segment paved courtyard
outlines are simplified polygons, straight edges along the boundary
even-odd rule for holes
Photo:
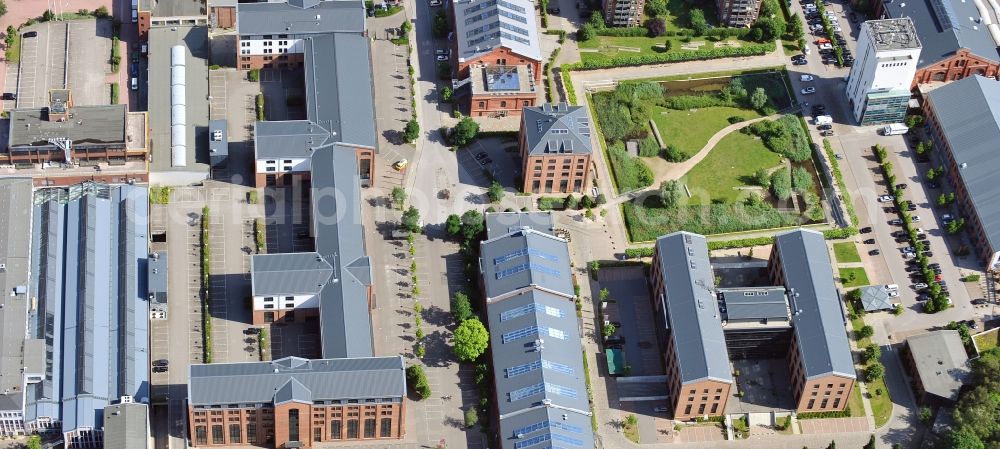
[[[816,419],[798,420],[803,434],[821,434],[832,433],[839,434],[855,432],[864,432],[869,430],[867,418],[863,417],[856,417],[852,418],[836,418]]]

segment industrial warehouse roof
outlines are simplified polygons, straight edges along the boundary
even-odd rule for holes
[[[925,392],[952,401],[957,400],[962,385],[969,379],[970,371],[967,354],[958,331],[954,330],[939,330],[909,337],[907,341],[909,349],[922,385]]]
[[[8,144],[12,152],[22,147],[52,146],[48,139],[69,138],[75,146],[115,144],[125,144],[126,105],[108,105],[106,106],[76,106],[71,109],[74,118],[63,121],[49,121],[47,109],[15,109],[10,111],[10,130]]]
[[[534,4],[528,0],[456,0],[452,2],[455,20],[455,34],[458,44],[458,59],[463,62],[471,60],[498,47],[505,47],[517,54],[536,61],[542,60],[534,8]]]
[[[275,254],[255,255],[251,257],[250,271],[252,275],[252,295],[257,296],[278,296],[291,295],[318,294],[326,285],[332,273],[332,266],[317,253],[281,253]]]
[[[709,261],[707,242],[704,236],[685,232],[675,232],[658,238],[656,244],[656,256],[659,260],[665,289],[664,308],[665,319],[674,343],[682,384],[708,379],[724,382],[733,382],[728,358],[728,354],[714,291],[714,277]]]
[[[489,213],[485,215],[485,222],[487,233],[487,238],[494,238],[517,230],[526,227],[545,233],[552,234],[554,230],[553,225],[553,218],[551,212],[546,211],[544,212],[507,212]]]
[[[105,407],[103,417],[104,431],[103,435],[104,449],[132,449],[148,447],[150,436],[150,426],[148,412],[148,408],[146,404],[130,402],[131,403],[119,403]]]
[[[571,296],[574,294],[570,269],[568,248],[565,240],[531,229],[522,229],[481,242],[480,267],[484,277],[488,281],[485,285],[487,300],[521,288],[532,286]]]
[[[349,32],[362,33],[365,29],[365,16],[364,3],[360,0],[293,0],[286,2],[238,3],[237,8],[237,25],[240,34],[244,36],[320,34],[338,32]]]
[[[522,111],[522,124],[529,155],[546,155],[566,153],[579,154],[588,154],[592,152],[590,124],[586,109],[581,106],[570,106],[565,103],[545,104],[535,107],[525,107]]]
[[[841,308],[841,300],[836,287],[827,247],[821,232],[803,229],[775,235],[775,250],[779,252],[784,281],[791,299],[794,331],[798,340],[806,379],[834,374],[851,378],[856,377],[845,327],[846,321]]]
[[[368,288],[372,283],[370,260],[366,254],[361,213],[360,183],[356,153],[350,148],[334,145],[318,149],[312,157],[311,191],[313,229],[315,233],[315,249],[333,268],[332,276],[320,294],[320,322],[322,355],[327,358],[372,357],[373,351],[368,295]]]
[[[80,428],[101,429],[103,409],[120,396],[132,396],[138,401],[148,398],[149,371],[148,338],[149,309],[145,282],[147,257],[148,195],[145,186],[113,186],[84,182],[67,188],[51,188],[35,192],[31,235],[32,249],[32,270],[31,293],[38,305],[28,316],[28,334],[32,341],[45,342],[42,352],[47,359],[42,372],[34,373],[45,377],[41,382],[30,384],[26,390],[25,421],[43,418],[60,420],[63,433]]]
[[[996,144],[1000,139],[1000,82],[980,76],[973,76],[939,87],[928,94],[937,121],[958,168],[957,173],[978,216],[983,231],[993,251],[1000,251],[1000,195],[1000,186],[995,175],[1000,171],[1000,159]]]
[[[568,290],[549,279],[511,283],[496,277],[494,268],[483,271],[485,289],[490,300],[487,310],[496,393],[495,403],[499,414],[501,447],[505,449],[521,448],[552,441],[553,447],[593,447],[594,437],[590,425],[590,411],[586,387],[586,376],[581,355],[581,339],[571,282]],[[567,242],[530,228],[516,228],[483,244],[483,264],[492,268],[495,261],[491,255],[494,250],[502,251],[500,266],[506,269],[508,262],[530,264],[541,259],[551,269],[561,271],[567,279],[570,271]],[[499,223],[551,226],[551,215],[535,213],[498,214],[486,214],[486,222],[500,228]],[[525,274],[537,268],[524,268]]]
[[[757,287],[753,288],[719,289],[719,297],[721,301],[719,305],[724,320],[736,321],[755,320],[789,320],[789,310],[784,287]]]
[[[277,403],[290,401],[309,401],[375,398],[401,398],[406,396],[405,375],[405,364],[400,356],[384,357],[320,359],[311,360],[295,357],[288,357],[268,362],[193,364],[189,366],[188,398],[192,406],[203,406],[229,404]]]
[[[922,46],[918,68],[930,66],[948,57],[961,48],[967,48],[976,55],[994,61],[1000,61],[996,42],[992,39],[985,22],[976,21],[981,17],[974,1],[950,0],[890,0],[882,2],[890,18],[910,17],[913,23]]]
[[[4,265],[0,272],[0,335],[0,411],[20,411],[22,407],[23,368],[25,364],[22,358],[25,340],[25,320],[30,301],[28,293],[30,266],[29,267],[31,222],[32,181],[29,177],[0,179],[0,208],[3,212],[0,216],[0,265]]]

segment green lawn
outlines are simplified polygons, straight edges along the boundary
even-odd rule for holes
[[[834,243],[833,246],[836,259],[838,263],[842,263],[861,262],[861,259],[854,242],[842,242],[840,243]]]
[[[893,406],[889,393],[884,381],[884,377],[873,382],[867,383],[867,388],[870,395],[870,401],[875,422],[876,427],[880,427],[886,424],[890,418]],[[877,391],[882,391],[881,395],[877,395]]]
[[[734,187],[753,185],[751,179],[754,172],[762,168],[769,168],[778,165],[781,159],[779,155],[768,150],[758,138],[734,131],[722,139],[711,151],[708,156],[688,172],[681,180],[692,193],[691,204],[705,204],[712,201],[735,202],[744,196],[744,192]]]
[[[995,329],[986,333],[979,334],[974,336],[975,342],[980,353],[981,353],[998,346],[998,335],[1000,335],[1000,331]]]
[[[848,288],[861,286],[865,286],[870,284],[864,268],[840,268],[839,271],[840,276],[843,283],[843,287]],[[848,280],[853,272],[854,278],[852,282]]]
[[[730,107],[711,107],[688,111],[677,110],[654,106],[652,110],[652,119],[656,124],[661,137],[666,145],[672,144],[689,156],[696,154],[708,141],[710,137],[723,128],[730,125],[728,117],[740,116],[747,120],[761,116],[754,110]]]
[[[596,36],[588,41],[579,42],[581,57],[582,62],[608,60],[621,56],[635,56],[664,53],[665,48],[653,48],[659,45],[664,45],[667,40],[672,41],[671,53],[677,53],[693,51],[684,49],[683,37],[643,37]],[[704,44],[699,46],[697,50],[716,48],[715,44],[706,37],[692,38],[692,42],[703,42]],[[623,50],[617,47],[637,48],[638,51]],[[597,52],[584,51],[587,49],[597,49]],[[739,42],[736,38],[730,41]]]
[[[848,405],[850,409],[850,417],[861,417],[865,416],[865,412],[862,395],[860,388],[860,382],[855,382],[849,400]]]
[[[21,33],[19,32],[14,35],[12,41],[13,41],[12,45],[11,45],[5,49],[5,60],[10,63],[19,63],[21,40]]]

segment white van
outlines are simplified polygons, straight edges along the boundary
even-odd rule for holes
[[[814,122],[817,125],[821,125],[832,124],[833,121],[831,116],[829,115],[820,115],[815,117]]]
[[[133,91],[138,89],[138,78],[134,77],[133,77],[131,79],[131,90],[133,90]]]
[[[899,290],[899,286],[896,284],[886,284],[885,286],[884,284],[884,289],[888,291],[897,291]]]

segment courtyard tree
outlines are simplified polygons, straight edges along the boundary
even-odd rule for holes
[[[463,117],[454,128],[452,133],[453,143],[459,146],[465,146],[472,142],[476,137],[479,131],[479,124],[469,117]]]
[[[487,349],[489,338],[489,333],[478,319],[469,319],[462,322],[454,332],[454,351],[459,360],[469,362],[476,360]]]
[[[695,36],[702,36],[708,29],[708,24],[705,18],[704,11],[698,8],[694,8],[689,11],[688,21],[691,28],[694,32]]]
[[[875,361],[879,359],[881,355],[880,347],[876,344],[870,344],[865,348],[864,357],[865,361],[869,363]]]
[[[976,434],[965,429],[951,429],[947,434],[945,439],[947,442],[944,447],[951,449],[985,449],[985,445],[981,439]]]
[[[645,4],[645,11],[648,16],[653,17],[664,16],[669,13],[668,4],[668,0],[647,0]]]
[[[394,187],[391,192],[391,196],[392,200],[396,208],[401,208],[407,197],[406,193],[404,189],[400,187]]]
[[[420,232],[420,217],[419,212],[414,206],[410,206],[402,215],[402,226],[406,229],[412,233],[416,233]]]
[[[461,218],[456,214],[452,214],[447,217],[445,224],[446,226],[446,231],[449,236],[456,236],[461,232],[462,224]]]
[[[415,141],[419,135],[419,124],[416,120],[411,118],[406,124],[403,131],[403,138],[407,143],[411,143]]]
[[[4,0],[0,0],[0,17],[4,16],[7,12],[7,8],[6,4]],[[106,7],[105,10],[106,12]]]
[[[469,210],[464,213],[461,218],[462,226],[462,232],[463,236],[467,242],[471,242],[475,239],[478,238],[485,228],[484,216],[479,212],[475,210]]]
[[[755,171],[753,178],[755,183],[756,184],[764,188],[769,188],[771,180],[770,179],[770,175],[766,168],[762,168]]]
[[[602,331],[604,338],[607,339],[614,335],[617,330],[616,326],[612,323],[611,323],[604,325]]]
[[[504,190],[502,185],[498,181],[493,181],[488,189],[487,193],[489,200],[493,203],[499,203],[502,199],[504,195]]]
[[[568,194],[564,201],[564,208],[568,210],[574,210],[578,209],[579,205],[579,198],[578,198],[572,194]]]
[[[795,40],[800,39],[804,37],[804,32],[801,19],[797,13],[791,15],[790,21],[786,25],[786,32],[791,35]]]
[[[425,399],[431,396],[432,393],[425,373],[422,365],[412,365],[406,368],[406,377],[411,389],[419,395],[421,399]]]
[[[464,423],[466,428],[470,428],[474,426],[478,423],[478,414],[475,406],[470,406],[464,413]]]
[[[652,18],[647,20],[645,24],[650,37],[658,37],[663,35],[666,31],[666,26],[665,21],[661,18]]]
[[[864,372],[865,376],[865,380],[868,382],[873,382],[883,377],[885,372],[884,366],[880,363],[874,363],[865,368]]]
[[[680,183],[674,179],[669,181],[665,181],[660,184],[659,191],[660,200],[663,207],[670,209],[676,208],[680,202],[682,193]]]
[[[461,323],[473,317],[473,312],[471,302],[467,295],[463,292],[457,292],[452,299],[451,304],[451,311],[454,318],[457,323]]]
[[[588,23],[579,28],[577,35],[577,39],[582,42],[588,41],[592,39],[596,34],[593,26]]]
[[[874,330],[872,326],[868,325],[864,325],[860,330],[859,328],[858,334],[859,338],[863,339],[865,338],[869,338],[874,334]]]
[[[750,98],[751,105],[754,109],[759,111],[762,110],[767,103],[768,99],[766,92],[762,87],[757,87],[753,92]]]

